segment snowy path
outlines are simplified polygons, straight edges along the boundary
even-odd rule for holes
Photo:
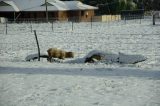
[[[58,63],[60,64],[52,64],[54,65],[47,68],[39,67],[24,68],[26,67],[0,67],[0,74],[33,74],[41,74],[48,75],[52,74],[54,75],[58,75],[81,76],[86,76],[103,77],[108,77],[112,76],[121,77],[134,77],[145,78],[160,79],[160,71],[158,70],[148,70],[132,68],[115,68],[95,67],[97,66],[92,67],[92,65],[87,67],[83,66],[82,68],[77,65],[76,66],[68,64],[68,65],[66,68],[65,65]],[[56,65],[60,65],[62,67],[57,67]]]
[[[160,86],[160,70],[145,70],[130,68],[110,68],[98,66],[94,65],[93,67],[89,65],[65,64],[52,64],[48,63],[46,67],[43,67],[42,64],[37,62],[38,63],[26,63],[28,64],[22,63],[20,64],[14,63],[14,65],[10,67],[0,67],[0,93],[1,91],[0,100],[0,106],[61,106],[160,106],[159,98],[160,100],[160,89],[158,89]]]

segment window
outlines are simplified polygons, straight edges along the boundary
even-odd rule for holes
[[[85,12],[83,11],[81,11],[81,16],[84,16],[85,14]]]

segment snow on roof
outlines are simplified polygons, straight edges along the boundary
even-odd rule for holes
[[[9,11],[15,11],[13,7],[11,6],[0,6],[0,11],[6,12]]]
[[[0,11],[21,11],[31,8],[39,6],[43,3],[43,0],[0,0],[2,2],[9,4],[9,6],[0,6]]]
[[[64,1],[64,2],[70,11],[71,10],[84,10],[95,9],[99,9],[96,7],[92,6],[81,3],[83,2],[77,1]]]
[[[1,1],[2,1],[10,5],[11,6],[0,6],[0,11],[44,11],[46,10],[45,6],[41,6],[45,3],[45,0],[8,0],[10,1],[6,0],[0,0]],[[48,6],[48,11],[60,11],[75,10],[82,10],[97,9],[97,7],[95,7],[84,4],[79,1],[68,1],[52,0],[47,0],[48,3],[52,5],[50,6]]]
[[[8,5],[4,6],[0,6],[0,11],[20,11],[20,10],[15,3],[16,2],[10,1],[1,1],[1,3],[4,3]]]
[[[97,7],[90,6],[82,3],[78,1],[66,1],[52,0],[50,0],[46,1],[53,6],[46,6],[48,7],[48,11],[60,11],[75,10],[86,10],[93,9],[97,9]],[[31,8],[24,11],[45,11],[46,10],[45,6],[39,6],[37,7]]]
[[[37,7],[36,7],[24,10],[25,11],[46,11],[46,7],[44,6],[39,6]],[[47,9],[49,11],[58,11],[60,10],[63,11],[61,10],[65,11],[66,9],[56,6],[48,6]]]
[[[48,11],[60,11],[58,10],[62,11],[66,11],[67,10],[65,5],[64,2],[61,1],[61,2],[57,0],[52,1],[54,0],[50,1],[52,0],[46,2],[50,5],[47,6]],[[28,9],[27,9],[23,11],[46,11],[45,3],[41,4],[43,5],[38,6]]]
[[[44,0],[11,0],[14,1],[16,4],[20,9],[22,11],[35,7],[37,7],[43,4]]]
[[[57,8],[59,10],[68,10],[65,8],[65,4],[62,2],[48,2]]]
[[[3,1],[5,2],[13,7],[15,11],[21,11],[19,9],[13,1]]]

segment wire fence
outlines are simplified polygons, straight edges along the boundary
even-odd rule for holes
[[[52,22],[44,23],[14,23],[0,24],[0,61],[25,61],[26,56],[32,54],[37,53],[37,47],[34,35],[33,30],[36,30],[40,46],[41,53],[46,53],[47,49],[52,47],[56,47],[68,51],[72,51],[76,53],[76,57],[79,58],[85,56],[89,52],[93,50],[101,50],[110,52],[114,53],[118,53],[120,52],[128,54],[141,54],[152,60],[160,60],[160,35],[159,26],[153,26],[151,18],[146,17],[145,19],[141,19],[141,23],[139,19],[131,20],[124,21],[124,20],[119,21],[107,22],[91,22],[80,22],[76,23],[70,22],[58,22],[50,23]],[[6,30],[7,27],[7,32]],[[47,60],[42,60],[45,61]]]
[[[151,17],[147,18],[147,16],[145,19],[141,19],[125,20],[120,20],[122,21],[117,20],[113,21],[108,21],[102,22],[100,23],[102,24],[98,24],[101,22],[94,22],[95,21],[89,22],[79,22],[82,24],[80,24],[76,22],[61,21],[53,22],[43,23],[39,22],[38,24],[38,22],[34,23],[36,22],[24,23],[26,22],[22,23],[15,23],[7,22],[3,24],[0,24],[1,29],[0,32],[2,34],[7,34],[11,32],[12,34],[15,31],[21,32],[25,33],[23,32],[33,32],[33,30],[44,31],[49,32],[47,31],[59,32],[66,31],[70,30],[68,31],[78,30],[82,29],[84,31],[85,27],[88,31],[88,29],[93,29],[99,27],[108,26],[108,27],[127,25],[125,24],[136,23],[138,24],[145,23],[148,19],[152,24]],[[17,26],[19,28],[16,28]],[[156,20],[158,20],[157,18]],[[15,25],[16,27],[14,27]],[[43,30],[42,28],[43,26]]]

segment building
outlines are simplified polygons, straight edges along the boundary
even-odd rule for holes
[[[7,0],[9,1],[4,0],[0,0],[0,17],[5,17],[9,19],[10,20],[42,20],[46,19],[46,15],[49,20],[71,20],[75,19],[78,21],[87,21],[91,19],[94,15],[94,12],[97,7],[90,6],[82,3],[78,1],[69,1],[51,0],[47,0],[46,4],[45,1],[46,0]],[[47,13],[46,11],[47,9]]]

